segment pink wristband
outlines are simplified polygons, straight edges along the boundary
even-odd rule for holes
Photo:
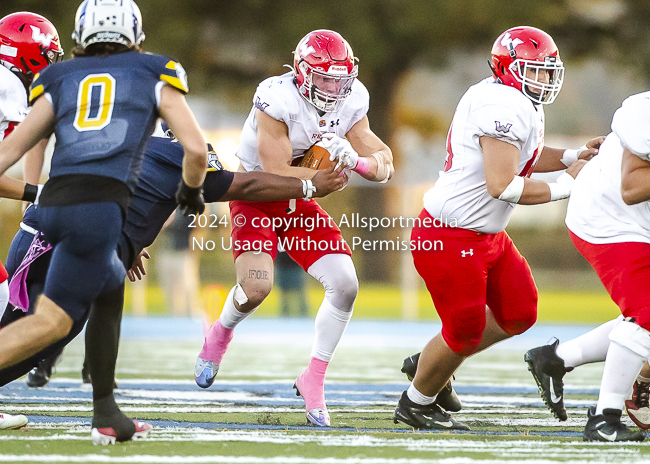
[[[352,170],[354,171],[361,175],[366,174],[369,170],[369,159],[365,157],[360,156],[358,159],[357,166]]]

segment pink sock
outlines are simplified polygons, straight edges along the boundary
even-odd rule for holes
[[[296,382],[301,395],[305,401],[307,410],[319,408],[326,409],[324,394],[324,383],[326,370],[329,363],[325,361],[312,357],[307,368],[298,378]]]
[[[234,329],[227,329],[217,320],[209,329],[202,349],[199,355],[200,358],[213,362],[220,365],[230,342],[232,340],[234,333]]]

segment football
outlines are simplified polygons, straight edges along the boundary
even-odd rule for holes
[[[297,161],[297,166],[304,167],[315,170],[326,169],[333,163],[329,159],[330,155],[329,151],[316,144],[310,147],[304,154],[302,158],[298,158],[293,161]]]

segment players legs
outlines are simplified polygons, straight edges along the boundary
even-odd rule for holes
[[[19,320],[0,330],[0,345],[2,349],[0,353],[0,370],[7,368],[36,354],[45,348],[65,337],[70,331],[74,321],[63,309],[43,294],[39,299],[35,313]]]
[[[115,289],[103,293],[94,301],[87,324],[85,341],[86,351],[86,360],[93,387],[93,402],[92,435],[94,444],[107,444],[145,437],[152,428],[150,424],[128,419],[120,410],[115,401],[113,392],[115,373],[115,368],[118,352],[120,329],[124,299],[124,282]]]
[[[273,257],[267,253],[246,252],[236,257],[235,264],[238,283],[233,287],[227,296],[219,319],[212,324],[206,335],[203,347],[197,358],[195,369],[195,381],[201,388],[208,388],[213,383],[229,344],[233,337],[235,327],[248,316],[253,313],[269,294],[273,285]]]
[[[28,358],[65,337],[73,326],[74,321],[81,320],[93,299],[97,296],[105,285],[116,286],[124,277],[125,273],[122,265],[120,273],[112,259],[119,236],[122,224],[122,213],[119,206],[113,203],[95,203],[58,207],[40,207],[39,218],[43,230],[55,247],[48,272],[44,292],[38,299],[34,313],[16,321],[0,331],[0,369],[4,369]]]
[[[0,430],[15,429],[23,427],[27,424],[27,418],[23,415],[12,415],[0,412]],[[6,307],[7,308],[9,297],[9,293],[7,280],[6,280],[0,284],[0,318],[3,314]]]
[[[325,290],[325,296],[318,310],[315,321],[315,338],[312,346],[311,359],[306,369],[296,380],[294,387],[299,395],[305,400],[307,421],[318,426],[330,426],[330,418],[326,406],[324,392],[324,383],[327,368],[351,318],[354,304],[358,291],[358,282],[354,265],[350,256],[346,254],[329,254],[320,258],[308,268],[308,273],[322,284]]]
[[[422,251],[422,246],[412,252],[417,271],[424,279],[443,324],[442,331],[428,343],[421,355],[413,382],[400,400],[394,418],[417,428],[468,429],[466,425],[457,423],[435,405],[436,397],[465,358],[487,348],[495,343],[525,331],[536,321],[537,292],[529,267],[505,232],[485,235],[462,229],[432,228],[414,227],[412,241],[442,241],[444,248],[433,251]],[[428,217],[424,210],[420,217]]]

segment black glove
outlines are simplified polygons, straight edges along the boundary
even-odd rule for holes
[[[191,214],[202,214],[205,209],[205,204],[203,196],[203,187],[195,188],[191,188],[185,184],[184,180],[182,179],[176,194],[176,200],[181,210],[184,210],[184,216],[187,216]]]

